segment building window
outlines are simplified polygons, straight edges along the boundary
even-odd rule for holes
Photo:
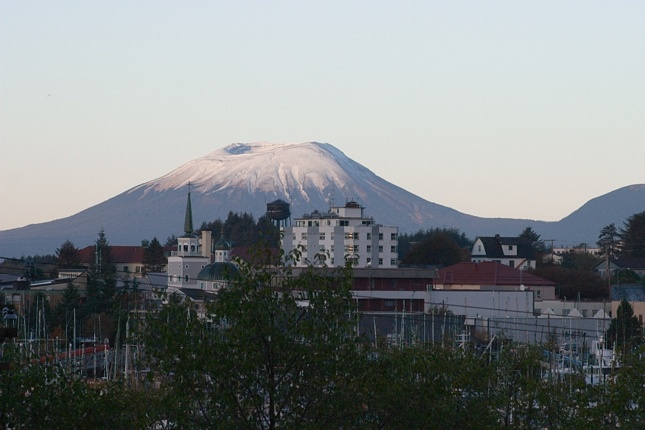
[[[368,252],[366,253],[371,253],[372,248],[371,245],[367,245],[366,251]]]
[[[325,232],[321,232],[319,238],[319,240],[325,240]]]
[[[513,249],[513,245],[509,245],[508,248],[509,251],[512,251]]]
[[[191,246],[191,252],[194,252],[195,250],[195,246],[193,243]]]
[[[129,270],[128,266],[123,266],[123,272],[127,272],[125,273],[129,272]]]
[[[396,259],[391,259],[390,261],[390,265],[392,266],[396,266]]]
[[[302,232],[301,235],[301,240],[307,240],[307,234],[306,232]]]
[[[536,298],[539,299],[542,297],[542,293],[541,290],[537,289],[539,290],[535,290],[536,292]]]
[[[334,245],[331,245],[330,252],[333,253],[334,251]]]
[[[392,247],[391,245],[391,251],[392,253],[396,253],[397,252],[397,248],[394,244]]]
[[[508,262],[508,266],[512,268],[516,267],[515,266],[515,264],[514,260],[509,260]]]
[[[369,266],[371,263],[371,258],[367,258],[366,261],[366,262]]]
[[[331,240],[334,240],[335,238],[335,236],[333,232],[331,234]]]
[[[349,226],[349,221],[347,220],[340,220],[339,223],[340,226]]]
[[[187,275],[185,275],[185,282],[188,282],[189,280],[189,276]]]
[[[381,258],[379,258],[378,261],[379,266],[383,265],[383,259]]]
[[[319,245],[319,252],[324,252],[325,250],[325,246],[323,245]]]
[[[391,233],[391,240],[396,240],[397,238],[397,234],[395,233]]]
[[[383,245],[379,245],[379,252],[382,253],[383,251]]]
[[[583,309],[582,312],[582,317],[586,318],[588,315],[588,311],[587,309]]]
[[[395,305],[395,304],[394,300],[385,300],[384,302],[384,306],[387,307],[394,307]]]
[[[371,234],[369,231],[367,234],[366,232],[366,236],[367,240],[371,240]]]
[[[138,273],[142,272],[141,271],[141,267],[140,266],[136,266],[135,268],[135,272]]]
[[[379,240],[382,241],[383,239],[383,233],[379,233]]]

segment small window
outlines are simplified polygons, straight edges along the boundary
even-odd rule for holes
[[[379,233],[379,240],[381,240],[382,242],[383,238],[383,233]]]
[[[371,240],[372,236],[371,238],[371,233],[369,232],[365,234],[367,235],[366,236],[367,240]]]
[[[319,240],[325,240],[325,232],[321,232],[319,238]]]
[[[383,245],[379,245],[379,252],[381,252],[382,254],[383,250]]]
[[[396,233],[391,233],[391,240],[396,240],[397,238],[397,237]]]
[[[188,282],[189,280],[189,276],[187,275],[185,275],[185,282]]]
[[[392,266],[396,266],[396,259],[391,259],[390,261],[390,265]]]
[[[383,259],[381,258],[378,259],[378,264],[381,265],[383,265]]]
[[[128,266],[123,266],[123,272],[127,272],[125,273],[129,272],[129,270]]]
[[[301,235],[301,240],[307,240],[307,234],[306,232],[302,232]]]
[[[366,251],[369,253],[371,253],[372,248],[371,245],[367,245]]]
[[[391,251],[392,253],[396,253],[397,251],[397,247],[395,246],[391,246]]]
[[[513,245],[509,245],[508,248],[509,251],[512,251],[513,249]]]

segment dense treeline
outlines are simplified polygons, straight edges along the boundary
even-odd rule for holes
[[[351,268],[336,269],[331,276],[313,270],[293,278],[288,267],[251,267],[241,262],[240,272],[207,308],[206,317],[199,318],[200,309],[173,296],[167,298],[168,304],[138,320],[129,314],[131,336],[123,341],[137,345],[138,358],[129,369],[147,370],[135,379],[119,370],[117,379],[98,382],[83,380],[63,366],[43,365],[37,360],[22,360],[16,344],[4,344],[2,352],[13,366],[0,377],[0,428],[25,429],[29,428],[236,429],[242,428],[391,429],[459,429],[640,428],[645,417],[645,363],[636,341],[621,356],[622,366],[614,370],[610,382],[597,386],[585,385],[582,373],[548,373],[549,366],[542,362],[541,348],[498,341],[499,347],[482,352],[472,348],[455,348],[450,338],[437,345],[416,343],[404,348],[372,343],[354,332],[356,314],[351,294]],[[616,333],[627,331],[616,325]]]

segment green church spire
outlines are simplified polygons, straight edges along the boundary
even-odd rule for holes
[[[193,226],[192,211],[190,193],[190,184],[189,182],[189,187],[187,203],[185,218],[184,231],[187,235],[189,235],[193,233]]]

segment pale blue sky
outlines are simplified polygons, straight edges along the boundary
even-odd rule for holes
[[[69,216],[233,142],[328,142],[387,180],[433,202],[478,216],[559,220],[590,199],[623,186],[645,181],[645,2],[639,1],[185,1],[0,1],[0,230]]]

